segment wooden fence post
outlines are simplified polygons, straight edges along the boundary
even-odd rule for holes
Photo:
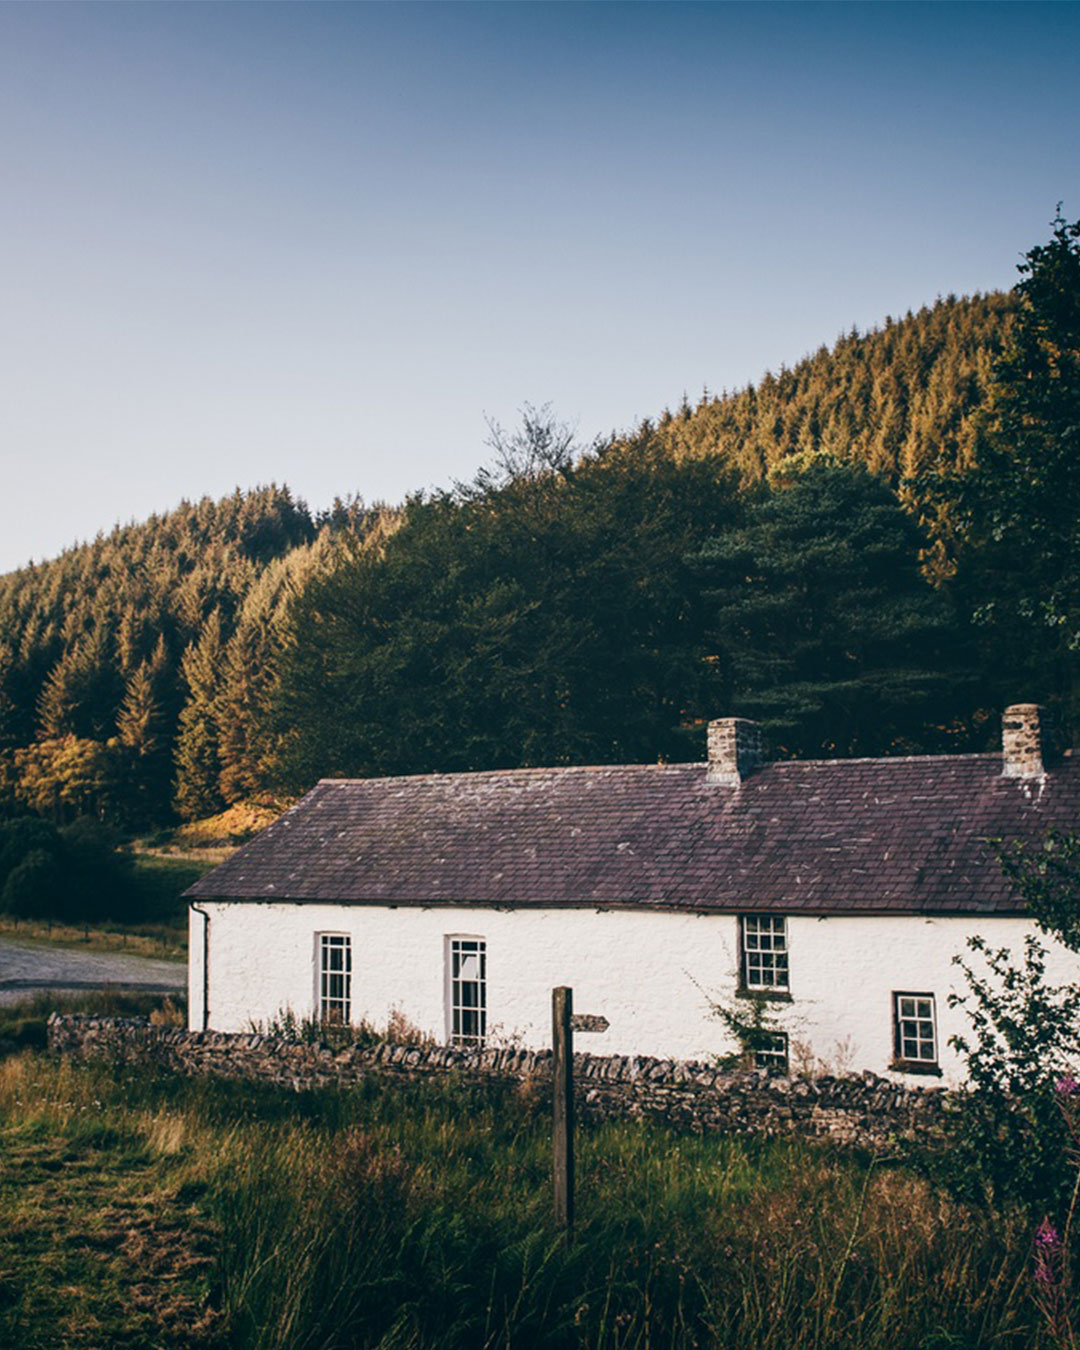
[[[556,986],[553,990],[553,1168],[554,1208],[556,1223],[565,1229],[568,1241],[572,1235],[574,1218],[574,1108],[573,1073],[572,988]]]

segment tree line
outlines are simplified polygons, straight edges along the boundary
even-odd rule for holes
[[[1076,227],[1057,217],[1049,242],[1030,251],[1012,294],[947,300],[867,334],[852,334],[753,388],[687,405],[627,434],[582,448],[547,410],[527,408],[520,432],[492,428],[493,463],[468,483],[411,497],[398,509],[342,501],[318,518],[280,487],[184,506],[0,579],[0,797],[7,815],[29,810],[61,823],[88,812],[130,828],[204,816],[260,791],[299,793],[321,775],[426,772],[547,764],[699,758],[705,719],[733,712],[765,720],[778,754],[806,756],[988,748],[1003,704],[1024,697],[1050,702],[1074,739],[1079,721],[1080,581],[1077,575],[1080,246]]]
[[[349,498],[316,517],[285,488],[269,487],[215,501],[204,499],[69,549],[59,557],[0,577],[0,808],[8,817],[27,810],[63,824],[91,814],[129,830],[209,813],[255,789],[262,751],[257,731],[260,702],[271,680],[287,601],[316,570],[327,565],[344,535],[365,540],[393,527],[394,512]]]

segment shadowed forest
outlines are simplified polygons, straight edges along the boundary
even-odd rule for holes
[[[1068,739],[1078,732],[1080,448],[1080,229],[1058,218],[1049,241],[1030,250],[1013,293],[948,299],[863,334],[856,332],[746,389],[704,396],[629,432],[582,446],[548,408],[526,407],[518,430],[492,426],[484,467],[472,481],[389,506],[347,497],[319,515],[277,486],[181,506],[0,578],[0,813],[35,814],[62,826],[88,814],[130,833],[210,816],[234,804],[294,796],[322,777],[700,757],[706,719],[733,713],[762,719],[781,757],[990,749],[1002,705],[1019,699],[1048,702]]]

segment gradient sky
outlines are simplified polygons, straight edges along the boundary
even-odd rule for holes
[[[349,492],[396,501],[409,490],[469,476],[485,458],[485,414],[511,426],[523,402],[550,403],[588,439],[712,390],[741,385],[856,326],[864,329],[943,295],[1012,286],[1020,254],[1045,238],[1058,200],[1070,220],[1080,216],[1080,6],[1073,4],[162,4],[0,4],[0,432],[4,501],[0,571],[188,499],[277,480],[318,508]]]

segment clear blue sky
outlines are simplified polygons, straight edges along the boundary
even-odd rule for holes
[[[831,340],[947,294],[1012,286],[1020,253],[1046,238],[1056,203],[1080,217],[1080,6],[1073,4],[174,4],[0,5],[0,415],[4,500],[0,571],[187,498],[283,480],[315,508],[349,492],[398,501],[408,490],[470,476],[485,457],[485,414],[512,425],[523,402],[549,402],[588,439],[710,390],[740,385]]]

